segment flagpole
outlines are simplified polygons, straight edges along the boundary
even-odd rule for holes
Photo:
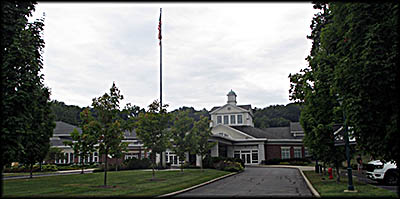
[[[160,112],[162,109],[162,41],[160,37],[160,44],[159,42],[160,46]],[[159,33],[161,37],[161,18],[162,8],[160,8],[160,21],[159,25],[160,30],[159,30],[160,32]]]

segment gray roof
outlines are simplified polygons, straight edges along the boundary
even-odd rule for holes
[[[242,108],[246,110],[251,110],[251,105],[235,105],[238,107]],[[221,107],[222,106],[217,106],[213,107],[210,111],[211,112]]]
[[[252,136],[256,138],[278,139],[296,139],[290,132],[290,128],[288,127],[275,127],[262,129],[249,126],[229,126],[231,127],[242,132]]]
[[[303,131],[303,130],[299,122],[290,122],[290,131]]]
[[[53,136],[57,136],[61,134],[69,134],[74,130],[72,129],[77,128],[78,132],[81,133],[82,133],[82,130],[78,127],[61,121],[57,121],[56,124],[56,126],[54,130],[53,131]]]

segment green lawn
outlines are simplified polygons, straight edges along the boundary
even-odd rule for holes
[[[96,196],[155,196],[180,190],[228,174],[228,172],[217,170],[205,169],[203,173],[198,169],[186,169],[183,174],[179,171],[160,171],[156,172],[156,178],[159,181],[150,181],[152,175],[152,171],[129,171],[109,172],[107,176],[108,178],[108,185],[115,186],[111,188],[98,187],[103,185],[103,172],[97,173],[57,176],[41,177],[30,179],[23,179],[3,180],[3,193],[5,197],[19,196],[17,197],[26,196],[40,197],[43,196],[81,196],[85,197]]]
[[[397,194],[394,192],[377,187],[357,181],[357,178],[353,177],[353,184],[355,188],[358,192],[354,193],[345,193],[344,190],[346,190],[348,185],[347,177],[341,177],[341,181],[338,185],[336,182],[336,179],[328,179],[328,176],[322,176],[318,174],[313,171],[304,171],[304,173],[312,184],[314,188],[318,191],[321,197],[377,197],[381,198],[384,197],[388,197],[397,198]],[[321,178],[325,178],[324,180]]]

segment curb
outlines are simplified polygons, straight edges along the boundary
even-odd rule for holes
[[[192,190],[193,189],[206,185],[211,183],[233,175],[238,174],[238,172],[233,172],[235,173],[232,173],[219,177],[203,183],[197,185],[191,186],[193,187],[186,188],[182,190],[177,191],[170,193],[157,196],[155,197],[157,198],[166,197],[170,197],[174,195],[175,195]]]
[[[319,198],[321,197],[319,193],[317,192],[308,179],[300,168],[298,168],[298,169],[306,182],[307,185],[310,190],[315,197]]]

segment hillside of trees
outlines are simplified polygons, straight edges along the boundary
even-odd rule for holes
[[[298,122],[300,115],[300,106],[293,103],[285,105],[273,105],[263,108],[257,108],[257,107],[253,109],[254,115],[254,123],[255,127],[259,128],[278,127],[289,126],[289,122]],[[63,102],[55,100],[53,99],[51,109],[54,114],[57,121],[62,121],[74,125],[78,126],[80,122],[80,112],[85,108],[74,105],[67,105]],[[194,121],[199,121],[201,116],[210,117],[209,111],[205,109],[199,110],[195,110],[195,108],[183,106],[170,112],[173,116],[173,119],[180,112],[187,111],[189,117],[194,119]],[[135,112],[131,114],[134,116],[137,116],[139,112],[144,112],[144,109],[134,105],[132,111]],[[123,118],[128,118],[125,117],[127,113],[121,113]],[[92,109],[95,118],[96,116],[96,112],[95,114]],[[171,124],[173,123],[171,120]]]
[[[253,109],[254,117],[254,123],[255,127],[260,128],[276,127],[280,127],[289,126],[290,121],[291,122],[299,122],[300,112],[300,107],[298,104],[290,103],[286,105],[272,105],[261,109],[259,108],[255,108]]]

